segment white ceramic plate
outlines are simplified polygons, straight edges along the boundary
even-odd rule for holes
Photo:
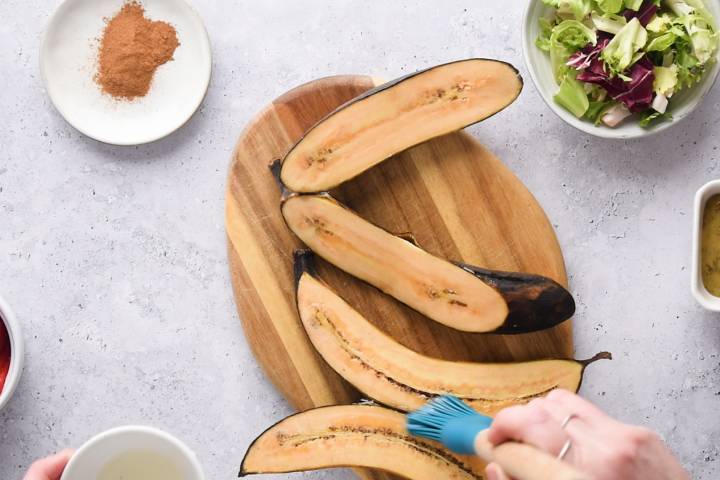
[[[591,122],[579,119],[556,103],[553,99],[559,88],[554,78],[548,55],[535,46],[535,41],[539,33],[538,19],[543,16],[551,16],[552,8],[547,6],[540,0],[530,0],[523,21],[523,35],[522,42],[525,61],[531,77],[536,87],[547,104],[560,118],[577,129],[596,136],[605,138],[626,139],[644,137],[667,129],[686,117],[697,107],[713,85],[720,71],[720,63],[716,60],[708,69],[699,83],[692,88],[681,91],[670,100],[669,112],[674,116],[671,122],[660,122],[650,128],[643,128],[631,117],[617,127],[596,126]],[[704,2],[716,19],[720,22],[720,3],[716,0],[705,0]]]
[[[24,355],[23,340],[20,326],[14,314],[7,303],[0,296],[0,322],[3,322],[9,336],[11,352],[11,359],[8,374],[2,392],[0,392],[0,410],[8,403],[19,383],[23,367]]]
[[[40,57],[42,74],[49,96],[57,109],[69,123],[86,135],[103,142],[118,145],[136,145],[154,141],[170,134],[186,123],[200,105],[207,91],[211,74],[211,51],[208,36],[200,17],[185,0],[142,0],[148,19],[168,21],[176,28],[180,45],[175,52],[173,60],[159,67],[148,94],[133,101],[120,101],[102,93],[95,81],[98,42],[105,26],[104,19],[113,17],[124,4],[125,0],[66,0],[60,6],[50,21],[43,38]]]

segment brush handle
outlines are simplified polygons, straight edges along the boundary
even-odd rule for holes
[[[530,445],[514,442],[508,442],[495,446],[488,440],[486,431],[478,434],[475,440],[475,451],[484,461],[497,463],[508,475],[518,480],[590,480],[590,477],[563,461]]]

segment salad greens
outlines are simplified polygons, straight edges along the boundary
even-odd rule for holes
[[[560,89],[554,98],[556,102],[571,112],[578,117],[582,117],[586,113],[590,106],[589,101],[582,82],[578,81],[573,75],[567,74],[563,79],[560,85]]]
[[[624,7],[624,0],[597,0],[596,3],[600,11],[606,14],[616,14],[620,12]]]
[[[678,83],[678,69],[677,65],[673,64],[671,66],[667,67],[660,66],[654,67],[654,74],[655,76],[653,84],[653,89],[657,95],[662,95],[668,98],[672,96]]]
[[[643,0],[625,0],[624,5],[625,3],[625,8],[630,9],[628,10],[638,11],[640,8],[643,2]]]
[[[700,80],[710,64],[716,61],[719,39],[715,20],[701,0],[541,0],[555,9],[553,18],[540,18],[540,30],[536,46],[549,54],[552,70],[559,87],[554,100],[577,117],[614,127],[635,112],[639,123],[644,128],[655,122],[673,118],[667,110],[673,96],[679,91],[692,86]]]
[[[615,35],[627,24],[627,19],[623,16],[612,14],[601,15],[596,12],[591,12],[591,20],[593,25],[597,30]]]
[[[566,63],[572,53],[582,48],[589,43],[595,44],[597,40],[596,34],[593,30],[577,20],[568,19],[562,21],[553,27],[546,24],[544,28],[548,29],[548,37],[544,38],[540,47],[549,51],[550,55],[551,65],[556,78],[560,83],[566,75],[569,69]]]
[[[620,29],[603,50],[600,56],[605,63],[605,67],[614,75],[623,75],[623,72],[631,65],[644,56],[644,52],[640,50],[645,46],[647,39],[647,32],[642,26],[637,18],[633,18],[630,22]]]

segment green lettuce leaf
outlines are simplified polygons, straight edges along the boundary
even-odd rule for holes
[[[609,108],[616,103],[612,100],[606,100],[604,101],[590,101],[589,106],[587,110],[583,117],[591,121],[597,125],[599,125],[602,119],[602,115],[606,112],[608,108]]]
[[[591,20],[594,26],[599,30],[613,34],[616,34],[628,23],[624,16],[609,14],[601,15],[596,12],[591,12]]]
[[[535,42],[537,47],[542,50],[548,52],[550,51],[550,38],[552,31],[552,25],[550,21],[546,18],[540,16],[539,20],[539,25],[540,31],[539,35]]]
[[[650,32],[657,33],[662,33],[668,30],[673,23],[673,19],[667,14],[660,14],[654,16],[652,20],[647,24],[645,28]]]
[[[550,37],[550,56],[552,68],[558,82],[560,81],[568,70],[566,63],[571,54],[579,50],[589,43],[593,44],[597,44],[597,36],[595,32],[580,22],[575,20],[564,20],[553,28]]]
[[[612,74],[616,75],[620,74],[645,54],[640,51],[645,45],[647,41],[647,32],[642,26],[637,18],[632,18],[613,38],[602,52],[601,57]]]
[[[664,113],[660,113],[653,110],[649,110],[641,114],[641,117],[638,123],[641,127],[645,128],[649,127],[653,124],[662,121],[668,121],[672,120],[672,116],[669,112]]]
[[[671,50],[672,51],[665,52],[662,57],[662,59],[661,66],[668,67],[672,66],[674,62],[675,54],[675,52]]]
[[[712,15],[701,0],[665,0],[667,5],[673,13],[678,16],[680,21],[688,35],[692,46],[694,56],[700,64],[705,64],[712,58],[718,46],[718,36],[715,21]]]
[[[624,5],[624,0],[596,0],[596,3],[599,9],[606,14],[617,14],[623,9]]]
[[[658,66],[654,67],[654,73],[655,77],[653,85],[653,90],[657,93],[669,97],[673,94],[678,84],[678,66],[673,64],[669,67],[664,67]]]
[[[589,101],[582,82],[576,80],[572,74],[568,73],[561,82],[559,91],[554,97],[555,101],[569,111],[578,118],[583,118],[589,107]]]
[[[676,40],[677,36],[672,32],[667,32],[663,34],[652,39],[647,45],[648,46],[644,49],[649,52],[654,51],[664,51],[670,48]]]
[[[689,43],[677,42],[676,44],[675,61],[674,65],[677,65],[678,73],[678,90],[682,88],[690,87],[699,81],[702,75],[705,70],[698,60],[692,52],[692,48]]]
[[[584,82],[584,87],[587,95],[590,102],[604,101],[608,98],[608,94],[606,90],[602,87],[596,84]]]
[[[682,18],[683,23],[688,34],[692,45],[695,56],[701,64],[707,63],[712,57],[717,47],[718,39],[717,33],[713,31],[711,25],[706,21],[704,17],[698,14],[692,14]]]
[[[704,71],[704,66],[698,60],[693,53],[691,44],[684,39],[679,38],[674,45],[675,53],[673,61],[677,67],[678,85],[678,90],[682,88],[689,87],[695,84],[701,77]]]
[[[635,11],[639,11],[640,7],[642,6],[643,0],[624,0],[625,7],[628,9]]]
[[[715,25],[715,21],[712,15],[705,6],[702,0],[665,0],[666,5],[671,9],[676,16],[681,17],[688,15],[696,14],[702,17],[709,26],[714,30],[716,29]]]
[[[542,0],[544,4],[555,8],[558,16],[564,19],[574,18],[576,20],[581,21],[591,13],[592,9],[592,0]]]
[[[587,17],[592,10],[592,5],[591,0],[561,0],[557,14],[565,18],[571,16],[576,20],[581,21]]]

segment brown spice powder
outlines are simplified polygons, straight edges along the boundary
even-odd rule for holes
[[[145,17],[145,10],[139,2],[132,0],[127,2],[115,16],[108,21],[100,43],[97,74],[95,78],[102,91],[117,98],[129,100],[145,96],[149,91],[155,72],[159,66],[173,59],[174,53],[179,44],[175,28],[167,22],[159,21],[152,21]]]

